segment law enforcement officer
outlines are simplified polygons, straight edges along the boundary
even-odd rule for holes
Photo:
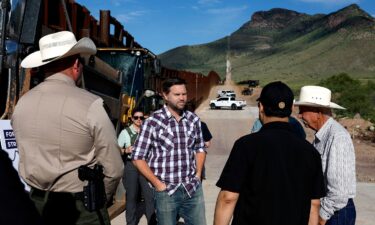
[[[29,55],[22,61],[21,66],[25,68],[41,67],[46,77],[45,81],[29,91],[19,100],[12,118],[12,122],[20,153],[19,173],[26,183],[31,186],[31,197],[43,218],[46,224],[110,224],[107,211],[105,205],[96,211],[91,212],[86,209],[82,201],[82,191],[87,182],[81,181],[78,176],[78,167],[85,165],[92,168],[96,164],[102,165],[104,169],[104,183],[107,200],[113,194],[123,173],[123,165],[113,126],[103,106],[103,99],[76,86],[82,74],[83,66],[81,55],[96,54],[96,47],[90,38],[82,38],[77,42],[72,32],[63,31],[43,36],[39,42],[39,50]]]

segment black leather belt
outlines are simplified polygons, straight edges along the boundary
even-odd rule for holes
[[[74,193],[64,192],[54,192],[50,191],[48,194],[48,199],[62,199],[64,198],[73,196],[76,200],[83,200],[84,196],[83,192]],[[42,190],[34,188],[31,189],[31,194],[34,196],[40,197],[44,198],[47,194],[47,191]]]

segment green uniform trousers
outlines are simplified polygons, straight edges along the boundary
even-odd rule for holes
[[[107,209],[105,207],[101,209],[97,212],[90,212],[85,208],[83,203],[81,199],[77,199],[74,194],[70,193],[66,193],[50,192],[46,197],[47,193],[46,192],[34,189],[31,189],[30,196],[34,203],[37,209],[42,217],[44,224],[65,225],[110,225],[110,221]]]

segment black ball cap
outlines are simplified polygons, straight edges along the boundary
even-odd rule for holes
[[[294,95],[292,91],[287,85],[280,81],[275,81],[277,82],[272,82],[266,85],[262,90],[260,96],[257,100],[257,101],[261,102],[264,107],[270,108],[274,110],[283,111],[289,111],[293,105]]]

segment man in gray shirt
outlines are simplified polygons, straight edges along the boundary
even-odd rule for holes
[[[332,118],[332,114],[331,109],[346,109],[330,101],[331,99],[331,91],[327,88],[316,86],[305,86],[301,88],[299,101],[294,104],[299,107],[299,115],[306,126],[316,131],[315,137],[313,144],[320,154],[322,161],[322,167],[325,180],[327,195],[321,199],[320,218],[320,224],[335,224],[339,225],[344,224],[348,225],[355,224],[356,212],[353,201],[356,191],[355,154],[351,137],[347,130]]]

